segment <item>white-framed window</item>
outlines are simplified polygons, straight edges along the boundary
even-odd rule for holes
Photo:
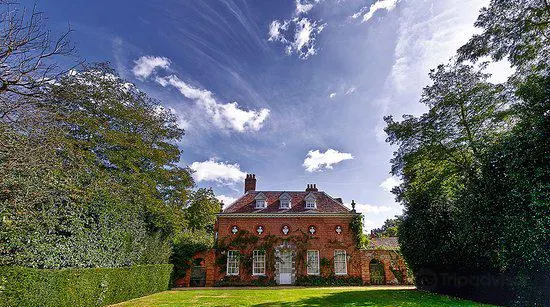
[[[267,207],[266,206],[266,200],[259,199],[257,200],[256,201],[256,208],[258,209]]]
[[[263,250],[254,250],[253,253],[253,275],[265,275],[265,265],[266,261],[265,256],[265,251]]]
[[[239,251],[235,250],[229,250],[227,253],[227,275],[239,275]]]
[[[336,275],[346,275],[347,273],[347,266],[346,251],[344,250],[335,250],[334,253],[334,270]]]
[[[316,209],[316,201],[315,196],[311,193],[305,197],[305,208],[308,209]]]
[[[280,203],[280,209],[290,209],[291,207],[291,196],[286,192],[282,194],[279,199]]]
[[[319,251],[317,250],[308,250],[307,253],[307,274],[310,275],[319,275],[320,273],[320,266]]]
[[[266,208],[266,202],[267,198],[261,191],[255,198],[255,208],[257,209],[261,209]]]

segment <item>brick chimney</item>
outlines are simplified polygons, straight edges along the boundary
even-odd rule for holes
[[[255,174],[247,174],[246,176],[244,188],[244,192],[246,193],[249,191],[255,191],[256,189],[256,181]]]
[[[316,188],[316,184],[307,184],[306,192],[307,191],[318,191],[317,186]]]

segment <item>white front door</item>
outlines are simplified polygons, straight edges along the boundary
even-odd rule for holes
[[[281,253],[281,261],[279,265],[279,284],[285,285],[286,284],[291,284],[292,264],[292,252],[290,251],[284,251],[282,252]]]

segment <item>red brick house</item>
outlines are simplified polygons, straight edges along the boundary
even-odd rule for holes
[[[359,249],[357,239],[362,230],[362,215],[344,206],[340,198],[334,198],[317,188],[315,184],[309,184],[304,191],[256,191],[256,175],[248,174],[245,180],[245,194],[218,214],[216,226],[216,245],[214,249],[196,254],[194,264],[186,275],[183,285],[199,286],[230,285],[307,284],[308,279],[331,278],[344,283],[361,284],[370,283],[370,261],[377,256],[370,252],[367,257],[366,250]],[[390,267],[390,262],[381,259],[380,264],[385,269]],[[393,275],[384,276],[384,282],[395,279]]]

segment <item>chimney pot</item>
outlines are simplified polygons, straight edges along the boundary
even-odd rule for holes
[[[246,176],[244,188],[244,192],[246,193],[249,191],[255,191],[256,189],[256,181],[255,174],[247,174]]]
[[[307,191],[318,191],[317,186],[316,188],[316,184],[307,184],[306,192]]]

